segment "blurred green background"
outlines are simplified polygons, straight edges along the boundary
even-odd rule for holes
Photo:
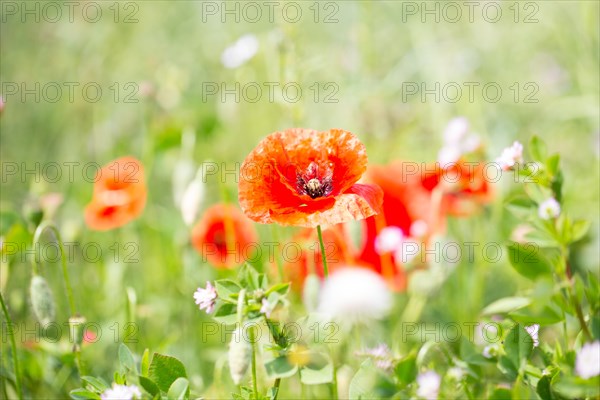
[[[214,362],[224,356],[226,348],[217,336],[203,342],[200,337],[201,324],[210,320],[192,302],[192,291],[208,279],[228,274],[205,265],[189,244],[189,232],[173,199],[174,176],[179,178],[191,166],[210,159],[233,171],[262,137],[274,131],[296,126],[324,129],[339,127],[357,134],[366,144],[371,164],[398,159],[433,162],[441,146],[443,129],[452,117],[466,116],[483,141],[490,161],[515,140],[525,143],[535,133],[547,141],[550,151],[560,151],[565,172],[565,205],[574,217],[593,220],[591,236],[576,254],[580,268],[598,269],[599,185],[599,3],[594,1],[497,2],[501,15],[481,1],[472,11],[461,2],[342,1],[338,2],[275,2],[272,22],[265,2],[257,2],[260,18],[245,3],[188,1],[76,2],[71,23],[67,4],[57,3],[61,16],[46,2],[3,2],[0,42],[0,82],[5,105],[1,115],[2,212],[29,213],[43,194],[62,193],[64,201],[54,218],[67,241],[99,243],[104,256],[99,262],[88,262],[78,250],[70,264],[79,311],[102,328],[102,339],[84,349],[84,357],[94,375],[109,377],[116,363],[116,338],[122,341],[125,322],[133,317],[139,328],[128,345],[140,353],[146,347],[176,355],[185,362],[196,390],[204,391],[212,381]],[[150,198],[142,218],[127,226],[109,233],[88,231],[83,222],[83,208],[91,198],[92,184],[82,177],[82,166],[93,161],[101,165],[127,153],[141,159],[145,166]],[[522,283],[503,261],[465,279],[459,266],[434,302],[426,306],[425,320],[475,320],[478,311],[495,298],[516,293]],[[478,222],[454,221],[450,230],[458,240],[504,241],[516,222],[498,217],[503,195],[512,188],[506,179],[498,187],[498,200]],[[28,381],[44,380],[37,394],[63,394],[74,386],[53,345],[43,352],[34,349],[26,362]],[[17,323],[35,326],[26,302],[30,267],[25,256],[19,255],[3,261],[1,283]],[[221,61],[222,52],[247,33],[256,36],[259,44],[257,54],[238,68],[225,68]],[[230,174],[221,179],[216,175],[209,177],[204,207],[219,200],[223,189],[235,199],[236,179]],[[58,265],[50,263],[42,269],[52,284],[59,307],[58,322],[68,319]],[[134,243],[136,263],[114,262],[115,242],[123,255],[126,243]],[[44,165],[55,162],[62,166],[63,177],[53,183],[43,177]],[[287,101],[281,88],[288,83],[302,89],[298,102]],[[137,306],[127,314],[126,286],[136,293]],[[488,99],[495,91],[481,92],[485,84],[502,88],[497,103]],[[241,89],[254,81],[263,91],[254,103],[255,92]],[[195,146],[181,145],[183,131],[195,137]],[[239,103],[221,88],[234,89],[239,82]],[[407,91],[416,86],[435,91],[427,95]],[[70,180],[64,162],[78,162]],[[95,93],[94,86],[103,90],[97,102],[85,101]],[[37,169],[41,176],[22,175],[24,169]],[[7,164],[19,166],[16,175],[7,173]],[[384,330],[372,332],[373,338],[390,336]],[[289,237],[294,230],[281,228],[281,237]],[[220,90],[216,95],[206,92],[216,84]],[[269,238],[269,229],[259,228],[263,238]],[[463,90],[458,102],[452,87]],[[55,103],[55,89],[57,85],[63,90]],[[75,85],[71,102],[67,85]],[[273,85],[275,97],[270,99],[268,85]],[[405,299],[399,295],[398,316]],[[470,100],[468,85],[476,85]],[[36,94],[23,94],[23,88],[32,89]],[[23,14],[26,5],[34,14]]]

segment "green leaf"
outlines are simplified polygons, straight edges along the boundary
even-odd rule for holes
[[[507,335],[504,341],[504,349],[507,357],[519,372],[523,370],[528,359],[533,349],[533,339],[521,325],[517,324]]]
[[[554,324],[563,321],[563,315],[548,305],[538,310],[534,310],[530,308],[522,309],[508,314],[517,322],[527,325],[533,324],[548,325]]]
[[[149,378],[154,381],[161,391],[166,392],[168,391],[170,387],[176,379],[182,377],[187,378],[184,365],[177,358],[157,353],[154,353],[152,359],[149,369]]]
[[[503,355],[498,358],[498,364],[497,362],[498,369],[502,372],[511,380],[515,380],[518,374],[518,372],[517,368],[512,362],[509,357]]]
[[[486,306],[482,312],[482,315],[489,315],[506,313],[517,310],[521,308],[525,307],[531,304],[531,299],[524,297],[506,297],[497,300]]]
[[[351,380],[349,388],[349,399],[354,400],[376,398],[374,388],[377,382],[377,376],[376,369],[371,360],[369,359],[364,361],[359,369]]]
[[[141,375],[144,376],[148,376],[148,374],[150,359],[149,360],[150,353],[148,348],[146,348],[143,353],[141,361]]]
[[[571,243],[575,242],[583,238],[587,233],[589,229],[590,225],[590,221],[584,220],[577,220],[572,223],[570,230],[570,238],[569,238]]]
[[[533,280],[541,276],[550,276],[552,272],[552,268],[549,262],[541,253],[539,247],[531,244],[525,244],[513,243],[508,245],[509,255],[509,260],[511,264],[517,272],[526,277]]]
[[[84,389],[78,388],[80,389],[75,389],[70,392],[70,395],[72,399],[87,399],[100,400],[100,395],[96,393]]]
[[[101,392],[105,391],[109,386],[109,384],[101,378],[97,378],[92,376],[82,376],[81,378],[84,382],[93,387],[96,391]]]
[[[404,385],[407,385],[413,382],[416,378],[418,372],[416,362],[416,355],[412,354],[399,361],[394,370],[396,378]]]
[[[269,294],[274,292],[284,296],[289,292],[290,287],[290,283],[288,282],[286,283],[280,283],[273,286],[265,293],[266,296],[270,295]]]
[[[560,159],[560,155],[558,154],[554,154],[547,158],[546,162],[546,166],[547,168],[549,173],[554,176],[555,175],[560,172],[559,171]]]
[[[553,400],[554,397],[553,397],[551,389],[550,381],[550,377],[548,376],[543,376],[539,380],[536,387],[536,391],[542,400]]]
[[[138,378],[139,382],[143,389],[147,392],[152,396],[160,395],[160,390],[156,383],[147,377],[145,376],[141,376],[141,374]]]
[[[319,385],[333,381],[333,365],[328,359],[328,362],[320,368],[317,367],[320,365],[314,364],[310,364],[306,366],[300,370],[300,381],[305,385]]]
[[[238,294],[241,288],[235,281],[227,279],[215,280],[215,288],[218,295],[220,299],[225,301],[236,302],[236,299],[232,296]]]
[[[127,371],[133,372],[137,372],[134,357],[130,350],[125,344],[121,343],[118,350],[118,355],[121,366]]]
[[[547,157],[547,149],[545,143],[537,136],[533,136],[530,141],[529,146],[529,151],[531,158],[535,161],[540,162],[544,162]]]
[[[249,290],[255,290],[261,288],[266,284],[266,280],[263,274],[258,273],[252,266],[246,263],[240,269],[238,273],[238,279],[242,285],[244,287]]]
[[[270,378],[285,378],[293,376],[297,371],[297,366],[290,363],[286,356],[281,356],[269,361],[264,364],[266,371]]]
[[[213,315],[212,315],[214,319],[218,322],[229,325],[237,323],[237,305],[230,303],[224,303],[218,300],[216,305],[216,309]]]
[[[491,400],[512,400],[512,396],[510,390],[503,388],[496,388],[491,394],[489,398]]]
[[[181,400],[189,398],[189,381],[185,378],[177,378],[171,385],[168,391],[167,396],[168,400]]]

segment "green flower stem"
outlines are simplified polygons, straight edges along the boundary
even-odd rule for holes
[[[323,267],[324,277],[327,278],[329,274],[328,272],[328,268],[325,250],[324,242],[323,240],[321,226],[317,224],[317,231],[320,247],[323,264]]]
[[[19,365],[19,359],[17,353],[17,349],[12,321],[5,303],[1,291],[0,293],[0,301],[5,319],[6,319],[8,335],[9,335],[11,343],[12,356],[14,365],[15,381],[16,388],[17,394],[19,399],[23,399],[20,370]]]
[[[565,282],[566,286],[566,294],[567,299],[572,305],[575,311],[576,315],[584,335],[587,341],[589,342],[593,341],[593,338],[585,321],[585,320],[581,305],[575,294],[573,293],[572,286],[572,282],[569,276],[568,272],[570,268],[568,261],[568,251],[567,247],[562,249],[562,254],[564,265],[560,265],[559,277]]]
[[[275,393],[273,399],[273,400],[277,400],[277,397],[279,393],[279,389],[281,380],[281,378],[276,378],[274,383]]]

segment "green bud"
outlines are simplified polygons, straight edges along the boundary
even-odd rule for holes
[[[33,275],[30,286],[30,297],[33,310],[38,321],[44,326],[55,320],[55,305],[51,289],[44,278],[38,275]]]

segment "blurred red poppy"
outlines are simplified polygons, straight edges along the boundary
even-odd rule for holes
[[[406,286],[406,278],[398,252],[378,250],[376,244],[378,237],[385,228],[396,228],[400,230],[405,238],[415,235],[415,227],[425,228],[425,232],[418,232],[418,237],[410,240],[425,240],[430,233],[430,219],[431,193],[422,186],[420,173],[408,173],[402,161],[397,161],[385,166],[370,166],[367,171],[366,179],[380,186],[383,191],[383,212],[375,216],[363,220],[363,231],[362,244],[358,257],[359,262],[370,265],[386,279],[395,290],[404,290]]]
[[[231,268],[243,263],[246,258],[254,258],[258,239],[251,221],[235,206],[224,204],[216,204],[205,211],[202,217],[192,230],[192,244],[203,257],[203,259],[220,268]]]
[[[285,272],[287,277],[293,284],[296,289],[301,288],[305,278],[308,274],[313,273],[323,278],[323,270],[322,255],[316,230],[307,228],[302,230],[291,239],[282,249],[282,253],[285,263]],[[337,269],[346,266],[355,264],[355,252],[345,231],[343,224],[338,224],[322,230],[324,246],[329,270],[330,274]]]
[[[439,190],[443,196],[440,208],[440,213],[457,216],[467,216],[478,210],[479,206],[487,203],[491,201],[493,197],[493,188],[486,174],[486,164],[482,162],[467,162],[463,159],[458,162],[444,168],[437,166],[428,169],[422,173],[422,185],[429,191]]]
[[[145,184],[143,167],[140,161],[130,156],[120,158],[111,162],[98,171],[94,185],[92,200],[85,209],[85,219],[87,226],[94,230],[107,230],[116,228],[124,225],[138,217],[143,211],[147,196],[147,189]]]
[[[246,216],[257,222],[312,227],[319,225],[333,225],[355,219],[363,219],[378,213],[381,208],[382,192],[376,185],[356,184],[366,170],[367,158],[365,147],[352,133],[337,129],[322,132],[308,129],[289,129],[283,132],[276,132],[264,138],[248,156],[242,165],[239,187],[239,203]]]

